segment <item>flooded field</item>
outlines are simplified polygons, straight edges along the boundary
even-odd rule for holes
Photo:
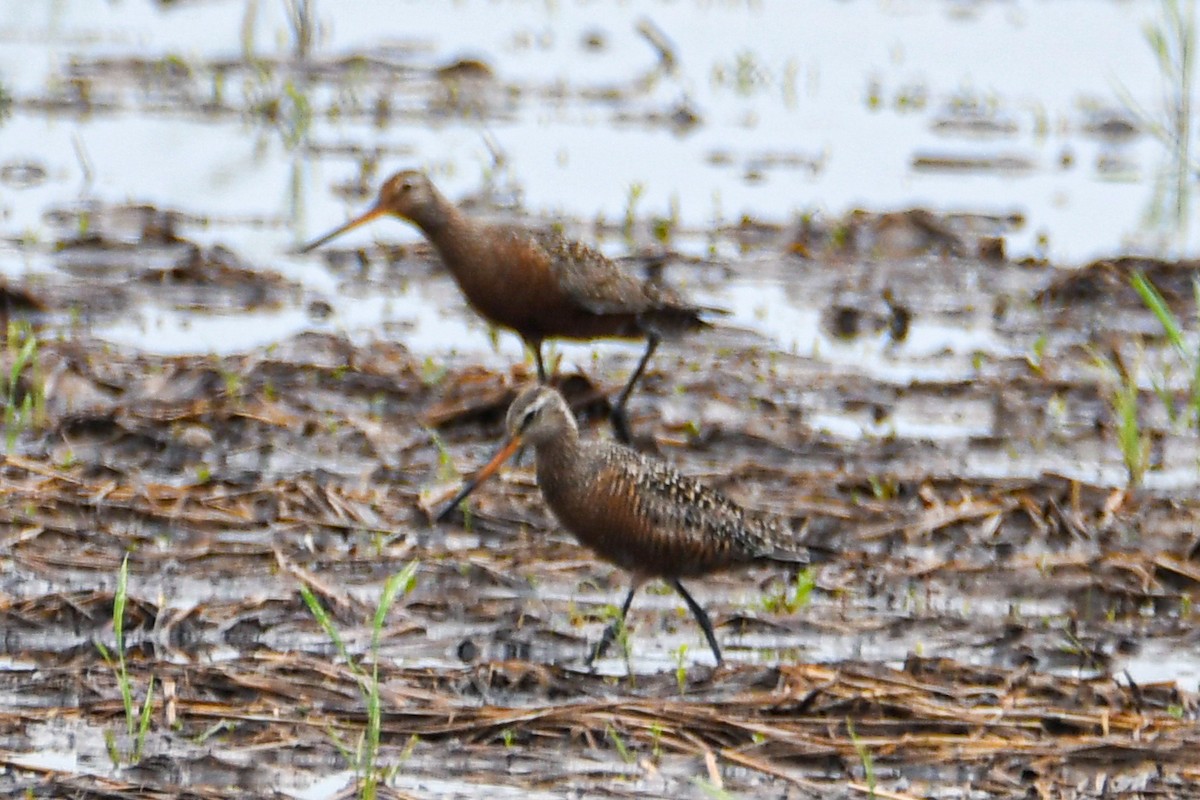
[[[39,797],[529,797],[1199,797],[1200,438],[1197,433],[1198,263],[1189,225],[1163,222],[1165,148],[1139,113],[1158,113],[1163,76],[1139,31],[1169,8],[1153,3],[834,3],[676,2],[319,4],[199,0],[187,3],[0,5],[0,300],[5,451],[0,482],[0,794]],[[628,406],[636,444],[744,504],[806,524],[809,568],[756,566],[687,582],[712,619],[727,662],[719,668],[683,601],[662,583],[641,590],[620,644],[590,670],[584,660],[626,593],[629,578],[576,543],[544,506],[528,454],[472,495],[468,512],[435,524],[433,516],[497,445],[508,403],[537,373],[517,336],[482,322],[415,227],[384,219],[306,256],[296,246],[366,208],[384,177],[409,166],[425,169],[472,216],[565,230],[642,275],[725,312],[712,329],[660,347]],[[548,345],[555,378],[588,437],[611,437],[606,412],[642,353],[640,342]],[[1138,275],[1157,288],[1160,310],[1138,290]]]

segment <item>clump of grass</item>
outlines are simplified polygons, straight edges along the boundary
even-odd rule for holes
[[[291,34],[290,43],[295,57],[300,60],[305,60],[311,53],[316,28],[315,9],[315,0],[283,0],[283,10]],[[240,41],[243,58],[248,62],[256,60],[254,47],[258,17],[259,0],[248,0],[243,13],[240,35]]]
[[[140,762],[149,727],[155,679],[151,676],[141,708],[137,709],[134,702],[132,680],[129,674],[125,655],[124,616],[127,603],[128,569],[128,554],[120,565],[114,598],[113,613],[113,625],[115,637],[115,657],[101,641],[97,640],[95,644],[106,664],[114,671],[121,693],[126,724],[126,733],[133,743],[132,749],[122,753],[111,730],[105,732],[105,741],[107,750],[114,767],[119,767],[122,763],[135,764]]]
[[[1047,334],[1043,333],[1037,337],[1033,344],[1029,353],[1026,354],[1025,359],[1031,370],[1036,374],[1045,377],[1045,364],[1044,360],[1048,339]]]
[[[244,381],[241,375],[236,370],[219,368],[218,371],[222,379],[226,395],[233,401],[237,402],[241,400],[244,392]]]
[[[441,436],[434,431],[430,431],[430,437],[438,454],[438,467],[437,476],[440,481],[449,481],[459,478],[460,474],[454,462],[452,455]]]
[[[1183,414],[1186,424],[1195,426],[1200,430],[1200,344],[1193,351],[1186,341],[1182,326],[1159,291],[1142,272],[1138,271],[1131,277],[1131,283],[1145,304],[1157,318],[1172,349],[1188,377],[1187,406]],[[1165,388],[1159,393],[1172,420],[1180,418],[1175,405]],[[1193,293],[1197,314],[1200,315],[1200,280],[1193,280]]]
[[[431,357],[426,357],[421,368],[421,382],[427,387],[436,387],[441,383],[449,369],[444,364],[437,361]]]
[[[329,731],[334,744],[353,767],[358,781],[360,796],[366,800],[374,800],[381,780],[385,775],[378,765],[382,713],[378,669],[378,652],[383,627],[388,613],[398,595],[409,593],[415,585],[418,563],[415,559],[386,581],[373,619],[369,658],[371,664],[369,672],[349,653],[337,628],[321,602],[308,586],[301,586],[300,592],[307,607],[334,645],[339,655],[347,664],[358,682],[360,691],[367,709],[367,724],[355,747],[351,748],[336,732]]]
[[[688,679],[687,654],[689,649],[687,643],[681,643],[674,653],[676,664],[675,674],[678,691],[682,697],[686,692]]]
[[[665,731],[662,723],[658,720],[653,720],[650,725],[651,743],[651,757],[654,763],[660,763],[662,759],[662,737]]]
[[[287,80],[283,87],[283,97],[287,102],[283,104],[279,123],[285,146],[289,149],[294,149],[307,141],[313,122],[314,114],[307,87],[301,87],[291,80]]]
[[[277,82],[271,63],[256,54],[255,44],[258,10],[258,0],[248,0],[243,16],[241,30],[241,47],[243,60],[250,69],[250,75],[243,83],[244,103],[252,118],[263,120],[277,129],[287,149],[294,149],[305,142],[311,129],[314,114],[309,94],[310,86],[305,82],[298,82],[284,75]],[[300,60],[306,60],[311,50],[315,25],[313,7],[315,0],[284,0],[284,8],[290,29],[294,54]]]
[[[807,567],[796,573],[794,580],[790,583],[780,584],[778,591],[764,597],[762,602],[764,610],[770,613],[795,613],[806,607],[811,599],[811,594],[816,584],[815,570],[811,567]]]
[[[1154,198],[1147,214],[1148,223],[1160,229],[1166,227],[1181,241],[1186,241],[1193,166],[1191,156],[1191,110],[1193,103],[1193,72],[1196,43],[1195,0],[1159,0],[1159,19],[1145,26],[1144,36],[1155,58],[1163,86],[1161,109],[1149,110],[1140,105],[1123,86],[1118,88],[1122,103],[1138,120],[1141,126],[1159,140],[1166,151],[1166,161],[1156,180]]]
[[[12,452],[18,436],[26,430],[33,430],[45,423],[45,386],[38,357],[39,341],[30,324],[22,321],[11,321],[7,328],[5,361],[10,365],[7,374],[0,373],[0,395],[4,402],[3,422],[5,430],[6,452]]]
[[[847,731],[858,755],[864,772],[864,777],[868,790],[868,797],[872,800],[876,797],[876,779],[872,755],[866,745],[860,741],[855,732],[852,720],[847,717]]]
[[[613,744],[622,760],[627,764],[632,764],[636,762],[636,754],[630,749],[617,729],[611,723],[606,726],[606,736]]]
[[[615,626],[609,646],[616,644],[626,665],[627,672],[632,676],[630,632],[627,626],[627,619],[622,617],[620,607],[613,604],[606,604],[601,611],[601,618],[608,621],[609,626]],[[606,633],[610,629],[606,627]]]
[[[0,121],[5,120],[11,113],[13,100],[11,92],[7,86],[0,82]]]
[[[291,30],[294,55],[301,61],[306,60],[310,54],[314,38],[315,21],[314,16],[315,0],[284,0],[285,13]]]
[[[734,55],[732,62],[715,63],[711,72],[711,81],[715,86],[732,88],[737,95],[747,97],[771,85],[775,79],[770,69],[761,63],[753,51],[743,50]]]
[[[1139,389],[1134,372],[1126,368],[1117,356],[1110,357],[1094,352],[1093,357],[1096,367],[1101,371],[1103,387],[1112,416],[1118,444],[1126,470],[1129,488],[1140,486],[1149,462],[1151,444],[1149,435],[1143,431],[1140,421]]]
[[[873,476],[868,476],[868,481],[871,487],[873,497],[877,500],[884,501],[895,499],[899,492],[900,488],[899,484],[896,478],[891,476]]]
[[[693,785],[700,789],[705,795],[716,800],[736,800],[737,796],[722,787],[715,784],[710,780],[697,776],[693,776],[691,780]]]
[[[637,208],[645,194],[646,188],[642,182],[632,182],[628,189],[624,216],[623,235],[628,245],[632,247],[635,238],[634,233],[637,220]]]
[[[673,193],[670,198],[667,216],[661,217],[655,216],[652,221],[652,229],[655,240],[664,245],[669,243],[680,224],[680,204],[678,195]]]

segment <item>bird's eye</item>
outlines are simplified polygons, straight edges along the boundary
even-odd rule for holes
[[[401,192],[410,192],[414,188],[414,184],[409,181],[406,181],[401,184],[400,189]]]
[[[519,425],[519,431],[522,432],[526,431],[531,424],[535,417],[537,409],[535,408],[531,408],[523,415]]]

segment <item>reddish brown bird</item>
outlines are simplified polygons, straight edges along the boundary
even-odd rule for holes
[[[506,419],[507,436],[496,453],[437,516],[439,522],[525,443],[535,447],[537,480],[544,498],[561,524],[601,557],[633,574],[632,585],[622,605],[619,618],[610,625],[588,659],[589,664],[606,650],[622,624],[638,588],[650,578],[662,578],[682,596],[704,633],[718,664],[723,660],[709,617],[679,580],[757,561],[808,563],[808,553],[788,519],[743,508],[716,491],[681,474],[667,464],[610,441],[583,441],[564,398],[553,388],[537,385],[524,389],[511,404]]]
[[[489,224],[468,217],[440,193],[424,173],[410,170],[397,173],[384,183],[373,206],[354,219],[305,246],[300,252],[307,252],[352,229],[384,215],[400,217],[417,225],[439,254],[472,307],[487,320],[518,333],[535,355],[539,381],[544,383],[547,377],[540,347],[545,339],[646,338],[647,348],[612,407],[611,420],[618,439],[628,443],[630,438],[625,409],[628,397],[660,342],[709,325],[700,318],[707,309],[687,303],[673,290],[638,279],[595,250],[552,231],[535,231],[511,225]]]

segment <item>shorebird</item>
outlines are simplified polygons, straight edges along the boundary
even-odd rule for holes
[[[395,216],[415,224],[434,247],[472,307],[488,321],[517,333],[534,353],[539,381],[545,384],[547,375],[542,355],[542,341],[554,338],[589,340],[600,338],[646,339],[647,348],[612,406],[610,417],[616,437],[625,444],[631,441],[625,408],[628,398],[660,342],[710,325],[701,318],[705,312],[721,312],[688,303],[672,289],[636,278],[593,248],[553,231],[533,230],[514,225],[491,224],[470,218],[438,191],[426,173],[410,170],[397,173],[384,183],[373,205],[361,214],[303,247],[300,252],[309,252],[336,237],[383,215]]]
[[[769,513],[747,509],[662,462],[611,441],[581,439],[575,419],[561,395],[553,388],[534,384],[520,392],[507,411],[506,436],[493,456],[435,518],[441,521],[522,446],[529,443],[535,450],[537,480],[543,497],[560,523],[602,558],[631,573],[633,580],[618,617],[611,623],[587,660],[589,665],[608,648],[623,622],[637,591],[648,579],[661,578],[680,594],[700,626],[719,665],[723,659],[709,617],[681,583],[681,578],[701,576],[727,568],[762,560],[797,564],[808,563],[808,553],[787,519]]]

